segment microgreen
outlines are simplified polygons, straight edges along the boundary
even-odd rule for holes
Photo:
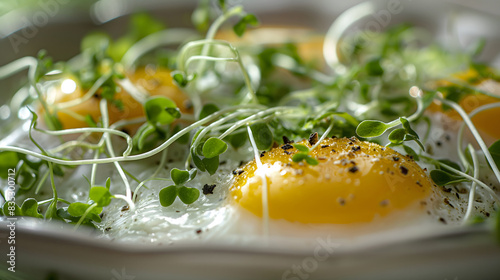
[[[204,143],[202,152],[206,159],[207,158],[212,158],[218,156],[223,153],[227,150],[227,144],[223,141],[217,138],[213,137],[211,137]]]
[[[200,119],[200,120],[205,118],[220,110],[219,107],[214,104],[210,103],[205,105],[204,105],[199,114],[198,119]]]
[[[166,125],[172,123],[175,119],[181,117],[178,113],[176,103],[167,97],[161,96],[150,97],[145,103],[144,106],[144,110],[148,121],[154,125],[158,124],[162,125]],[[173,109],[175,110],[168,110]]]
[[[163,207],[167,207],[173,204],[177,196],[184,204],[188,205],[194,203],[198,199],[200,194],[199,190],[195,188],[190,188],[183,185],[192,180],[196,177],[196,169],[189,170],[189,171],[173,168],[170,173],[172,181],[174,182],[174,184],[164,188],[159,192],[159,199],[160,203]]]
[[[488,149],[491,154],[491,155],[497,166],[500,166],[500,140],[498,140],[492,144]]]
[[[467,181],[467,179],[460,176],[454,175],[442,170],[437,169],[431,171],[430,174],[431,179],[437,184],[437,185],[442,186],[459,183],[462,182]]]
[[[266,123],[257,123],[250,126],[251,129],[258,149],[261,150],[268,150],[272,147],[273,141],[273,134],[269,127]]]
[[[292,161],[295,162],[299,162],[304,161],[310,165],[315,165],[319,164],[318,160],[314,158],[309,155],[310,150],[307,146],[300,144],[296,144],[292,145],[298,150],[298,153],[295,153],[292,157]]]
[[[255,26],[256,26],[260,23],[259,22],[257,18],[254,14],[247,14],[241,18],[234,26],[233,29],[236,34],[240,37],[244,34],[248,25]]]

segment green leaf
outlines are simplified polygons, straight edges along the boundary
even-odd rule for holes
[[[402,124],[403,128],[405,129],[406,133],[411,135],[417,138],[418,139],[419,137],[417,133],[411,128],[410,123],[405,117],[400,117],[399,119]]]
[[[259,150],[268,150],[272,147],[273,143],[273,134],[268,125],[264,123],[257,123],[250,126],[256,145]]]
[[[384,73],[384,71],[380,63],[381,61],[381,59],[380,58],[376,58],[371,60],[366,64],[365,68],[369,75],[374,76],[382,76]]]
[[[420,138],[413,136],[415,135],[406,134],[404,138],[404,141],[414,141],[419,145],[421,149],[425,151],[425,148],[422,143],[419,139]]]
[[[197,169],[196,169],[192,168],[194,169],[189,170],[189,181],[193,180],[196,176],[197,174]]]
[[[389,134],[388,138],[391,143],[395,144],[399,144],[403,142],[406,134],[406,132],[404,128],[399,128],[394,130]]]
[[[365,120],[360,123],[356,129],[356,131],[357,135],[361,137],[366,138],[376,137],[382,135],[389,127],[386,123],[376,120]]]
[[[498,168],[499,167],[500,169],[500,140],[498,140],[492,144],[488,149],[495,162]]]
[[[305,159],[306,162],[310,165],[318,165],[319,163],[320,162],[316,159],[311,157],[312,156],[307,156]]]
[[[206,171],[205,165],[200,157],[198,157],[193,148],[191,151],[191,155],[194,163],[197,168],[201,171],[203,172]]]
[[[57,201],[53,200],[49,205],[45,213],[45,219],[48,220],[55,219],[59,220],[60,218],[57,213],[58,209],[57,208]]]
[[[308,154],[304,153],[297,153],[292,156],[292,161],[297,162],[299,162],[307,158],[308,156]]]
[[[227,150],[227,144],[223,141],[215,137],[210,137],[204,144],[202,149],[202,153],[204,157],[208,158],[212,158],[218,156],[223,153]]]
[[[191,20],[193,24],[197,29],[199,32],[204,33],[208,30],[210,23],[210,6],[208,1],[199,1],[198,6],[194,11],[191,16]]]
[[[109,190],[110,189],[111,181],[110,177],[108,177],[105,183],[106,188]]]
[[[173,204],[174,201],[177,196],[177,187],[174,185],[172,185],[162,189],[159,193],[159,199],[160,203],[163,207],[167,207]]]
[[[233,29],[236,35],[240,37],[245,33],[248,24],[249,25],[256,26],[260,23],[259,22],[255,15],[251,14],[248,14],[243,17],[234,25]]]
[[[198,119],[200,120],[205,118],[206,117],[211,115],[216,112],[220,110],[215,104],[213,104],[209,103],[209,104],[204,105],[201,111],[200,112]]]
[[[88,115],[85,115],[85,121],[89,127],[97,127],[97,124],[93,118],[90,114],[86,114]]]
[[[14,202],[12,201],[9,201],[5,202],[2,208],[5,215],[6,216],[22,216],[22,212],[18,205]]]
[[[439,186],[443,186],[451,184],[455,184],[461,182],[467,181],[467,179],[463,177],[451,174],[442,170],[437,169],[431,171],[430,174],[431,179]]]
[[[112,197],[113,197],[108,188],[100,186],[96,186],[91,188],[89,194],[89,198],[95,202],[100,207],[104,207],[109,205],[111,201]]]
[[[169,114],[176,119],[180,118],[181,117],[181,113],[179,109],[179,108],[175,107],[177,108],[167,108],[165,109],[168,114]]]
[[[67,210],[70,215],[74,217],[81,217],[91,205],[85,203],[79,202],[75,202],[70,204]],[[95,217],[91,217],[91,215],[95,215],[97,216],[102,212],[102,208],[100,207],[94,207],[89,213],[89,217],[93,220],[97,219]]]
[[[43,218],[43,214],[42,216],[38,211],[38,203],[35,199],[31,198],[27,198],[23,203],[21,207],[21,211],[23,215],[23,216],[27,216],[37,218]]]
[[[235,133],[228,136],[229,140],[230,145],[236,149],[242,147],[246,142],[248,138],[248,134],[245,132],[238,132],[240,133]]]
[[[181,87],[185,87],[188,83],[188,81],[183,73],[177,72],[173,72],[172,75],[173,80]]]
[[[210,158],[205,158],[202,160],[203,164],[206,169],[207,172],[211,175],[215,174],[216,170],[217,171],[219,164],[219,158],[217,155],[216,157]]]
[[[184,170],[180,170],[176,168],[173,168],[170,173],[171,177],[171,178],[175,184],[179,186],[182,185],[187,182],[190,178],[190,174],[189,172]]]
[[[309,152],[309,148],[307,146],[300,144],[295,144],[293,145],[298,151],[307,153]]]
[[[23,166],[19,172],[19,174],[17,182],[20,188],[20,189],[27,190],[31,189],[34,186],[38,179],[38,177],[36,173],[25,166]]]
[[[180,187],[178,191],[178,195],[182,202],[186,204],[191,204],[196,201],[199,197],[200,193],[198,189],[194,188],[190,188],[186,187],[182,186],[184,187]]]
[[[404,145],[403,146],[403,147],[406,153],[411,156],[413,157],[413,159],[418,161],[419,160],[419,156],[411,147]]]
[[[460,171],[462,170],[459,164],[456,163],[450,160],[446,159],[441,159],[437,161],[440,163],[442,163],[455,169]]]
[[[133,140],[133,145],[139,149],[139,151],[143,149],[147,139],[150,135],[154,133],[157,129],[155,125],[149,122],[146,122],[140,127],[134,136],[132,140]]]
[[[9,176],[8,175],[9,172],[6,172],[10,169],[15,169],[19,161],[19,158],[16,152],[6,151],[0,151],[0,171],[1,169],[0,176],[1,178],[5,179]]]
[[[148,99],[144,104],[144,108],[148,121],[155,125],[158,123],[162,125],[166,125],[172,123],[176,118],[176,116],[171,114],[167,109],[170,108],[177,108],[176,104],[170,99],[166,97],[162,96],[153,96]]]

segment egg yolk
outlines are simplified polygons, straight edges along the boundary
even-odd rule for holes
[[[270,46],[277,46],[282,45],[285,43],[293,43],[297,47],[297,51],[299,55],[304,61],[309,62],[323,63],[323,45],[324,37],[317,34],[312,30],[307,28],[295,26],[264,26],[246,31],[242,37],[238,37],[233,30],[225,30],[218,33],[216,39],[226,40],[232,42],[235,44],[262,44]],[[325,65],[317,65],[322,67]]]
[[[249,163],[236,173],[231,189],[231,193],[235,201],[244,208],[258,216],[262,216],[262,186],[261,173],[265,174],[267,180],[269,217],[276,219],[284,219],[292,222],[345,224],[369,222],[378,216],[382,217],[396,211],[414,207],[420,212],[423,208],[422,203],[430,194],[432,184],[429,178],[414,160],[391,149],[377,144],[362,141],[354,138],[346,138],[324,139],[309,155],[317,159],[320,163],[314,166],[303,162],[293,162],[292,157],[297,151],[290,143],[275,148],[261,155],[262,168],[258,169],[255,160]],[[312,146],[308,141],[299,142],[310,147]]]
[[[492,108],[478,113],[471,118],[475,126],[481,131],[496,139],[500,139],[500,131],[496,122],[500,117],[500,108]],[[475,93],[464,96],[458,103],[468,114],[475,109],[484,105],[500,102],[500,95],[498,99],[481,93]],[[478,79],[479,75],[476,70],[470,69],[468,71],[461,73],[454,74],[454,78],[456,78],[465,81],[475,80],[476,82],[470,84],[477,86],[483,84],[486,90],[497,87],[497,90],[488,90],[493,94],[496,92],[500,94],[500,83],[496,82],[492,80]],[[443,111],[440,105],[434,102],[430,107],[429,110],[442,112],[449,117],[456,120],[463,120],[458,113],[452,109]],[[440,81],[435,84],[438,86],[449,86],[453,83],[446,81]],[[448,93],[444,92],[445,96]]]
[[[140,68],[127,76],[132,83],[145,89],[152,96],[158,95],[167,97],[176,103],[182,113],[187,113],[192,112],[188,105],[188,97],[174,84],[169,70],[160,68],[155,70],[147,68]],[[99,103],[101,98],[98,91],[95,96],[74,106],[67,108],[70,112],[62,110],[56,113],[64,129],[84,127],[89,126],[83,118],[89,114],[95,122],[101,117]],[[111,124],[122,119],[131,119],[144,116],[143,106],[122,88],[121,90],[115,93],[114,99],[122,101],[123,107],[120,109],[110,103],[108,106],[109,118]],[[78,85],[72,93],[64,93],[59,89],[51,99],[50,104],[56,104],[66,102],[83,97],[85,93]]]

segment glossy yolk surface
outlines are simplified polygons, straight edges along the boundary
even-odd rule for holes
[[[496,139],[500,139],[500,131],[497,122],[500,118],[500,108],[495,108],[483,111],[482,111],[471,118],[475,126],[481,131]],[[500,102],[500,99],[479,93],[475,93],[466,96],[459,101],[459,105],[468,113],[481,106],[493,103]],[[500,83],[489,80],[483,80],[477,79],[477,82],[473,83],[474,86],[478,86],[483,85],[484,88],[493,94],[497,93],[500,97]],[[433,103],[428,110],[435,111],[439,111],[445,114],[449,117],[456,120],[463,120],[458,113],[452,109],[443,111],[441,106],[437,103]],[[477,78],[478,74],[476,70],[469,69],[468,71],[454,75],[454,78],[460,79],[466,81]],[[448,86],[453,84],[446,81],[439,81],[436,86]]]
[[[424,172],[413,160],[398,153],[390,148],[352,138],[326,139],[314,150],[309,154],[320,161],[315,167],[304,163],[294,163],[291,156],[298,151],[289,145],[274,148],[261,156],[262,170],[258,170],[255,161],[248,163],[234,179],[231,192],[236,202],[246,209],[258,216],[262,216],[262,181],[258,172],[265,172],[268,184],[268,198],[269,214],[271,218],[306,223],[323,223],[346,224],[372,221],[377,216],[384,216],[395,211],[415,207],[420,211],[422,207],[420,202],[429,196],[432,184]],[[305,141],[300,143],[312,147]]]
[[[169,70],[160,68],[156,70],[145,68],[140,68],[127,76],[132,83],[143,88],[153,96],[158,95],[165,96],[173,100],[182,112],[190,112],[188,105],[188,98],[173,82]],[[92,116],[93,120],[97,121],[101,115],[99,107],[100,97],[98,93],[95,96],[77,105],[68,108],[66,109],[72,112],[68,113],[63,111],[58,111],[58,117],[65,129],[83,127],[89,126],[81,117],[88,115]],[[108,106],[110,124],[123,119],[132,119],[138,117],[144,116],[142,105],[138,102],[122,88],[115,95],[115,99],[120,100],[123,104],[122,111],[115,106],[110,104]],[[59,90],[56,92],[52,102],[54,104],[61,103],[80,98],[86,94],[78,85],[76,89],[73,93],[67,94]],[[80,117],[72,115],[77,113]]]

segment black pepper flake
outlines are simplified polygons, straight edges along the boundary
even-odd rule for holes
[[[94,93],[93,97],[97,99],[100,97],[98,93]]]
[[[335,135],[330,138],[335,139],[337,138],[337,137]]]
[[[187,100],[185,100],[184,103],[185,108],[188,110],[194,107],[193,106],[193,105],[191,101]]]
[[[284,144],[290,144],[295,142],[293,141],[292,141],[286,136],[284,136],[282,137]]]
[[[355,144],[351,141],[347,143],[349,144],[347,145],[351,145]]]
[[[489,212],[485,212],[486,217],[490,217],[490,213]]]
[[[352,151],[355,152],[361,150],[361,147],[359,146],[354,146],[353,148],[352,146]]]
[[[337,151],[334,149],[330,150],[335,153]]]
[[[215,184],[211,185],[206,184],[204,185],[202,190],[204,195],[213,194],[213,191],[216,186]]]
[[[104,231],[109,231],[113,228],[110,227],[108,227],[104,229],[106,230]]]
[[[337,201],[341,206],[345,205],[345,199],[344,199],[340,197],[337,199]]]
[[[220,165],[224,165],[228,162],[226,161],[222,161],[218,164]]]
[[[292,153],[288,151],[285,150],[284,153],[288,155],[291,155]]]
[[[233,170],[232,173],[234,175],[240,175],[245,172],[243,171],[245,170],[239,169],[235,169],[237,170]]]
[[[459,199],[460,198],[458,193],[455,193],[457,198]]]
[[[408,169],[405,167],[404,166],[400,166],[400,170],[403,175],[407,175],[408,173]]]
[[[329,147],[329,145],[322,145],[321,148],[325,148]]]
[[[455,208],[450,202],[448,199],[449,198],[445,198],[444,200],[445,204],[449,205],[450,207]]]
[[[243,166],[245,162],[244,161],[240,161],[239,166]]]
[[[349,168],[348,171],[352,173],[354,173],[358,171],[360,169],[356,166],[353,166]]]
[[[353,136],[354,137],[349,138],[352,142],[356,142],[358,139],[357,138]]]
[[[451,139],[450,135],[446,134],[445,137],[446,140],[448,141],[452,140]]]
[[[202,232],[202,230],[201,229],[197,229],[196,232],[196,234],[201,234]]]
[[[436,144],[439,148],[442,144],[440,141],[437,141]]]
[[[261,151],[260,157],[263,157],[264,156],[266,152],[264,150],[262,153]]]
[[[318,141],[318,133],[316,132],[314,133],[312,133],[309,138],[308,141],[310,145],[315,145]]]
[[[286,145],[281,146],[281,149],[286,150],[292,149],[293,147],[293,146],[289,144],[284,144]]]
[[[442,188],[444,192],[449,193],[450,193],[452,189],[451,188],[447,188],[443,186]]]
[[[129,210],[129,206],[127,205],[126,205],[122,207],[121,210],[121,211],[125,211]]]
[[[439,218],[439,221],[443,223],[443,224],[447,224],[446,220],[443,218]]]
[[[395,156],[393,156],[393,160],[396,162],[400,160],[400,158]]]
[[[421,187],[423,186],[420,181],[416,181],[416,184]]]

